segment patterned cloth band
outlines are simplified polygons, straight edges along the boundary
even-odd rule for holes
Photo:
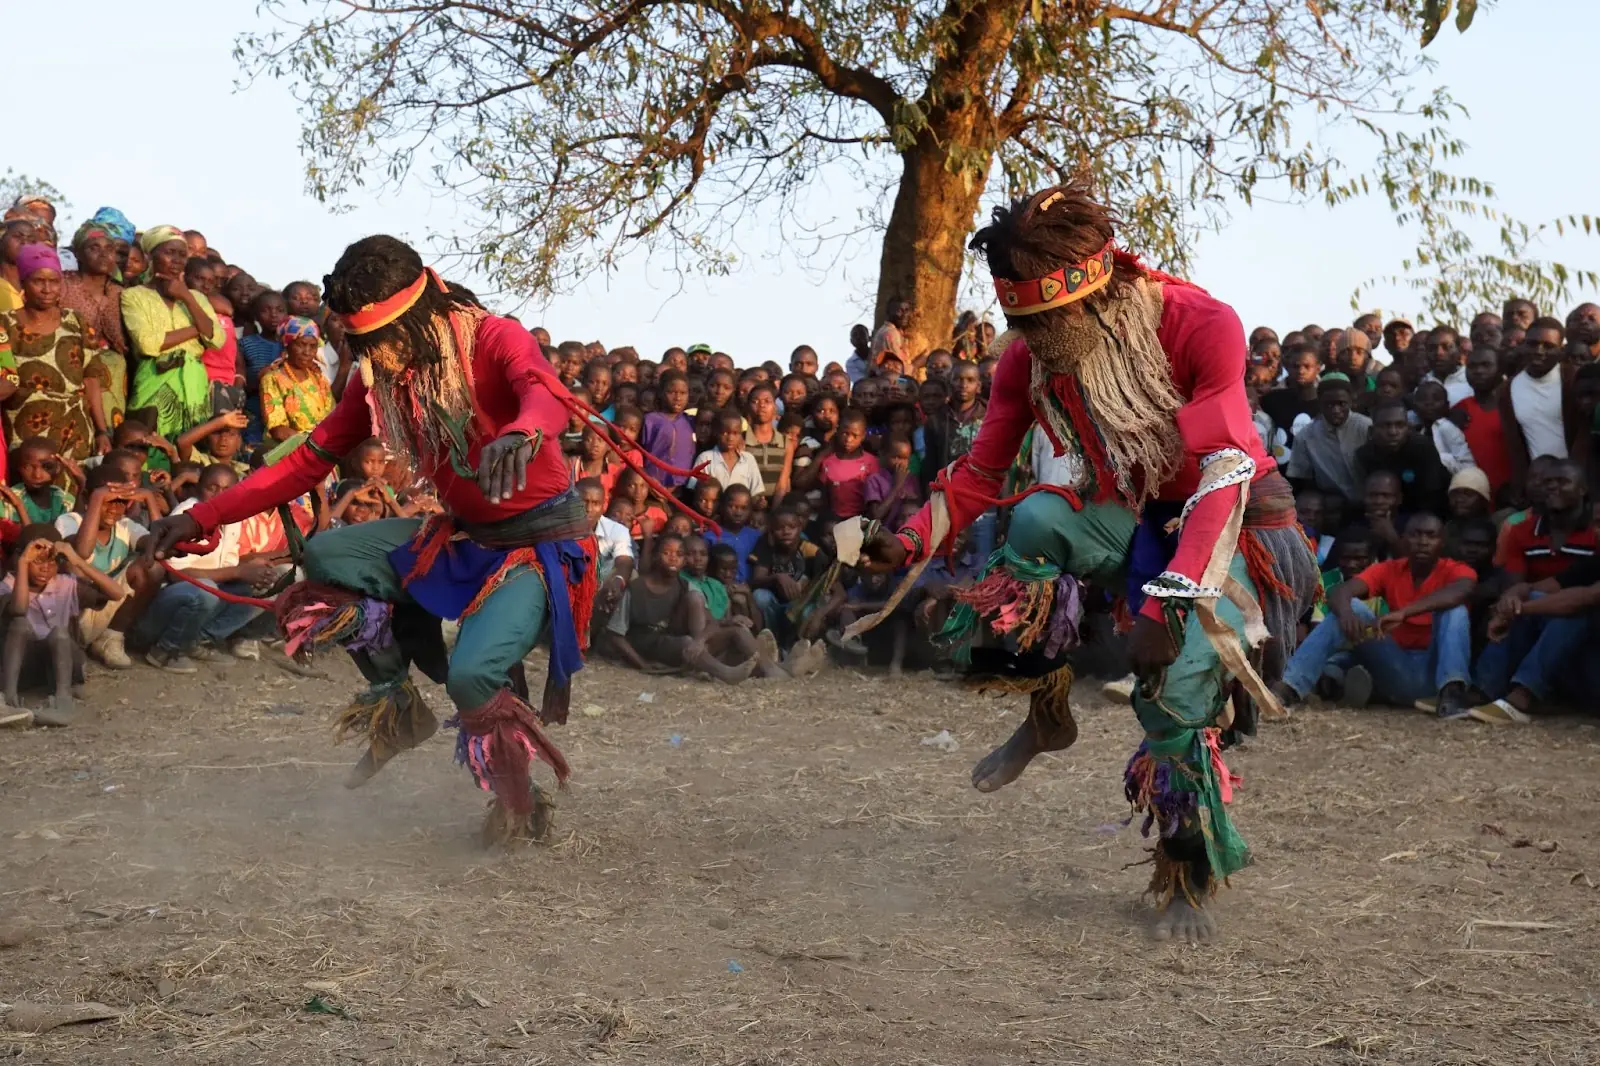
[[[346,333],[363,334],[375,331],[389,325],[412,308],[422,296],[431,277],[443,292],[445,287],[443,282],[432,268],[426,268],[414,282],[388,298],[365,305],[358,310],[345,316]]]
[[[1108,241],[1101,250],[1082,262],[1068,265],[1037,279],[1015,281],[999,278],[993,279],[995,291],[1008,317],[1035,314],[1080,300],[1105,287],[1111,279],[1114,267],[1114,241]]]

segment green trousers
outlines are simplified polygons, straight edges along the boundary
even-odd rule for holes
[[[1012,514],[1006,549],[1023,559],[1042,561],[1101,587],[1119,591],[1124,587],[1131,543],[1137,522],[1133,514],[1121,506],[1088,503],[1079,511],[1054,494],[1036,493],[1020,503]],[[1190,612],[1177,658],[1159,679],[1148,679],[1136,688],[1133,708],[1148,736],[1161,739],[1177,731],[1213,725],[1224,706],[1226,674],[1195,613]],[[1224,598],[1218,605],[1218,616],[1237,632],[1242,649],[1249,652],[1243,633],[1243,615],[1232,602]],[[1252,595],[1256,592],[1242,554],[1236,553],[1229,571]]]
[[[537,569],[525,568],[514,573],[462,622],[454,650],[450,657],[446,689],[456,707],[467,711],[481,706],[507,684],[507,673],[538,641],[546,621],[547,603],[544,581]],[[421,519],[392,518],[329,530],[308,539],[303,565],[309,580],[350,589],[376,599],[398,604],[412,602],[388,556],[391,551],[412,541],[421,525]],[[411,665],[397,643],[379,652],[356,657],[371,684],[391,683],[405,678]]]

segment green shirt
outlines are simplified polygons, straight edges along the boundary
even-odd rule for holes
[[[707,605],[708,613],[716,620],[722,620],[726,617],[729,607],[729,595],[725,585],[719,580],[709,577],[695,578],[685,573],[680,573],[681,580],[691,589],[699,592]]]
[[[22,520],[24,524],[53,523],[57,518],[71,510],[75,504],[74,497],[58,486],[50,484],[48,502],[42,506],[34,500],[24,486],[17,485],[12,487],[24,507],[25,515],[18,517],[9,502],[0,503],[0,516],[13,520]]]

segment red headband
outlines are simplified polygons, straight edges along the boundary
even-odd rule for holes
[[[447,291],[444,283],[432,268],[425,268],[416,281],[386,299],[365,305],[358,310],[345,316],[346,333],[363,334],[372,332],[390,324],[413,307],[420,298],[430,278],[436,283],[441,291]]]
[[[1018,281],[994,278],[994,287],[1005,314],[1013,316],[1034,314],[1081,300],[1109,284],[1114,268],[1114,241],[1107,241],[1100,251],[1082,262],[1068,265],[1037,279]]]

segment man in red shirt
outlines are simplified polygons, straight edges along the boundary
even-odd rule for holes
[[[582,640],[594,594],[594,540],[558,444],[572,401],[530,334],[513,321],[488,314],[469,292],[440,280],[410,247],[392,237],[373,236],[351,245],[324,282],[329,308],[345,317],[347,337],[361,368],[332,411],[292,453],[207,502],[155,524],[146,551],[161,557],[233,523],[311,491],[341,459],[373,435],[432,484],[447,513],[433,519],[390,519],[336,529],[311,537],[302,560],[307,579],[280,595],[276,609],[291,652],[337,643],[349,650],[371,686],[346,711],[339,730],[366,733],[370,748],[352,770],[347,786],[363,785],[394,755],[431,737],[437,725],[409,676],[412,663],[448,689],[462,730],[457,754],[482,788],[496,793],[485,838],[547,832],[550,807],[528,773],[533,757],[546,762],[564,782],[569,767],[507,678],[547,626],[551,633],[551,665],[541,717],[564,721],[569,676],[582,666]],[[458,640],[446,670],[439,618],[461,618]]]
[[[1073,669],[1062,653],[1075,639],[1079,578],[1127,592],[1137,614],[1129,647],[1141,682],[1132,702],[1147,736],[1124,774],[1126,796],[1160,834],[1150,889],[1163,904],[1156,937],[1201,940],[1215,932],[1203,902],[1249,853],[1225,812],[1232,781],[1221,763],[1219,733],[1232,723],[1227,676],[1236,677],[1269,710],[1277,704],[1246,657],[1270,633],[1292,650],[1295,620],[1309,604],[1317,579],[1314,556],[1295,523],[1292,492],[1262,448],[1244,388],[1246,336],[1235,312],[1195,286],[1150,270],[1116,246],[1111,214],[1081,186],[1057,186],[999,209],[971,245],[985,255],[1009,326],[983,422],[968,451],[937,476],[933,500],[896,531],[882,531],[864,549],[874,566],[890,568],[925,560],[992,506],[1025,435],[1036,421],[1060,455],[1070,446],[1084,453],[1086,503],[1069,490],[1047,486],[1015,505],[1007,540],[983,579],[965,592],[943,635],[963,655],[980,626],[1004,636],[1019,654],[973,648],[974,682],[1032,694],[1029,717],[1012,738],[973,769],[974,786],[991,792],[1014,780],[1039,751],[1067,748],[1077,733],[1067,702]]]
[[[1467,360],[1465,370],[1467,382],[1473,390],[1472,394],[1453,405],[1449,417],[1461,428],[1475,463],[1488,477],[1492,495],[1496,498],[1511,475],[1511,463],[1507,453],[1502,428],[1499,394],[1503,380],[1497,351],[1492,348],[1474,348]]]
[[[1572,460],[1560,459],[1549,462],[1536,492],[1529,490],[1535,498],[1533,508],[1510,516],[1499,538],[1495,563],[1522,582],[1531,585],[1559,575],[1575,561],[1593,558],[1597,550],[1597,538],[1593,523],[1593,513],[1586,497],[1583,468]]]
[[[1373,564],[1329,592],[1327,616],[1310,633],[1291,658],[1278,691],[1286,702],[1297,702],[1314,690],[1333,654],[1348,646],[1357,665],[1345,673],[1345,702],[1363,706],[1368,695],[1402,707],[1437,694],[1437,716],[1449,719],[1466,717],[1470,709],[1466,686],[1470,676],[1470,622],[1465,604],[1477,582],[1476,572],[1464,562],[1439,557],[1443,528],[1437,516],[1424,512],[1411,515],[1404,528],[1409,556]],[[1361,600],[1382,597],[1389,611],[1379,618]]]

